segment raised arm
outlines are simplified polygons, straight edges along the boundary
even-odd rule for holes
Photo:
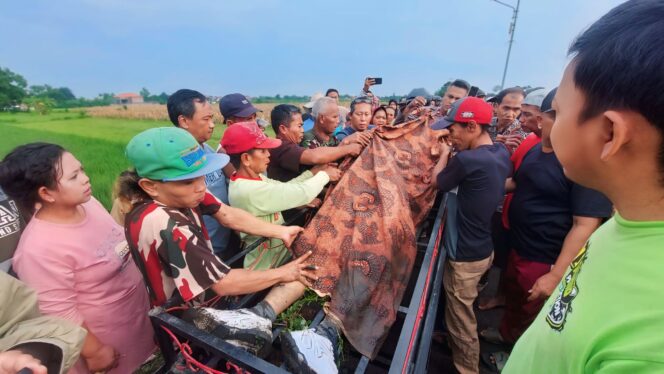
[[[272,224],[259,219],[246,211],[221,204],[220,208],[213,216],[223,225],[234,230],[246,233],[252,235],[281,239],[288,248],[297,236],[304,229],[296,226],[284,226]]]
[[[359,155],[362,149],[362,146],[356,143],[348,145],[342,145],[335,147],[320,147],[313,149],[307,149],[301,154],[300,163],[306,165],[311,165],[324,164],[336,161],[348,155],[355,156]]]

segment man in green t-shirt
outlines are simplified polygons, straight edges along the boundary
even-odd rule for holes
[[[613,9],[577,38],[570,48],[573,59],[566,69],[553,104],[556,119],[551,134],[552,146],[568,178],[582,185],[600,191],[612,201],[616,209],[615,216],[596,231],[571,263],[570,268],[533,323],[517,343],[504,369],[504,373],[627,373],[664,372],[664,300],[661,296],[664,282],[664,125],[664,52],[661,45],[664,32],[664,1],[630,0]]]

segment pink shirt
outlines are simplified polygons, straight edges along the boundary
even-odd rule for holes
[[[40,309],[45,314],[58,316],[79,324],[85,323],[90,331],[98,337],[102,343],[112,346],[121,354],[119,366],[110,373],[132,373],[154,351],[153,332],[148,318],[149,300],[141,275],[130,255],[122,227],[117,224],[99,202],[93,198],[83,205],[86,215],[84,221],[77,224],[55,224],[33,217],[25,228],[13,259],[13,266],[20,279],[37,291]],[[87,368],[81,359],[69,373],[88,373]]]

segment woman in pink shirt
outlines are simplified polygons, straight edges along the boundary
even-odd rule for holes
[[[88,332],[79,361],[69,373],[84,373],[110,370],[109,372],[123,374],[132,372],[148,358],[154,349],[153,333],[147,314],[149,306],[148,295],[142,283],[142,278],[129,253],[123,230],[97,200],[92,197],[89,180],[78,160],[60,146],[46,143],[33,143],[18,147],[6,156],[0,164],[0,183],[6,194],[16,200],[31,218],[24,231],[13,259],[13,267],[20,279],[37,291],[41,311],[46,314],[55,315],[82,325]]]

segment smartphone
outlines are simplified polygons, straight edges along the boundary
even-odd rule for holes
[[[375,83],[374,84],[374,85],[378,85],[382,84],[382,78],[378,77],[374,78],[370,78],[373,79]]]

